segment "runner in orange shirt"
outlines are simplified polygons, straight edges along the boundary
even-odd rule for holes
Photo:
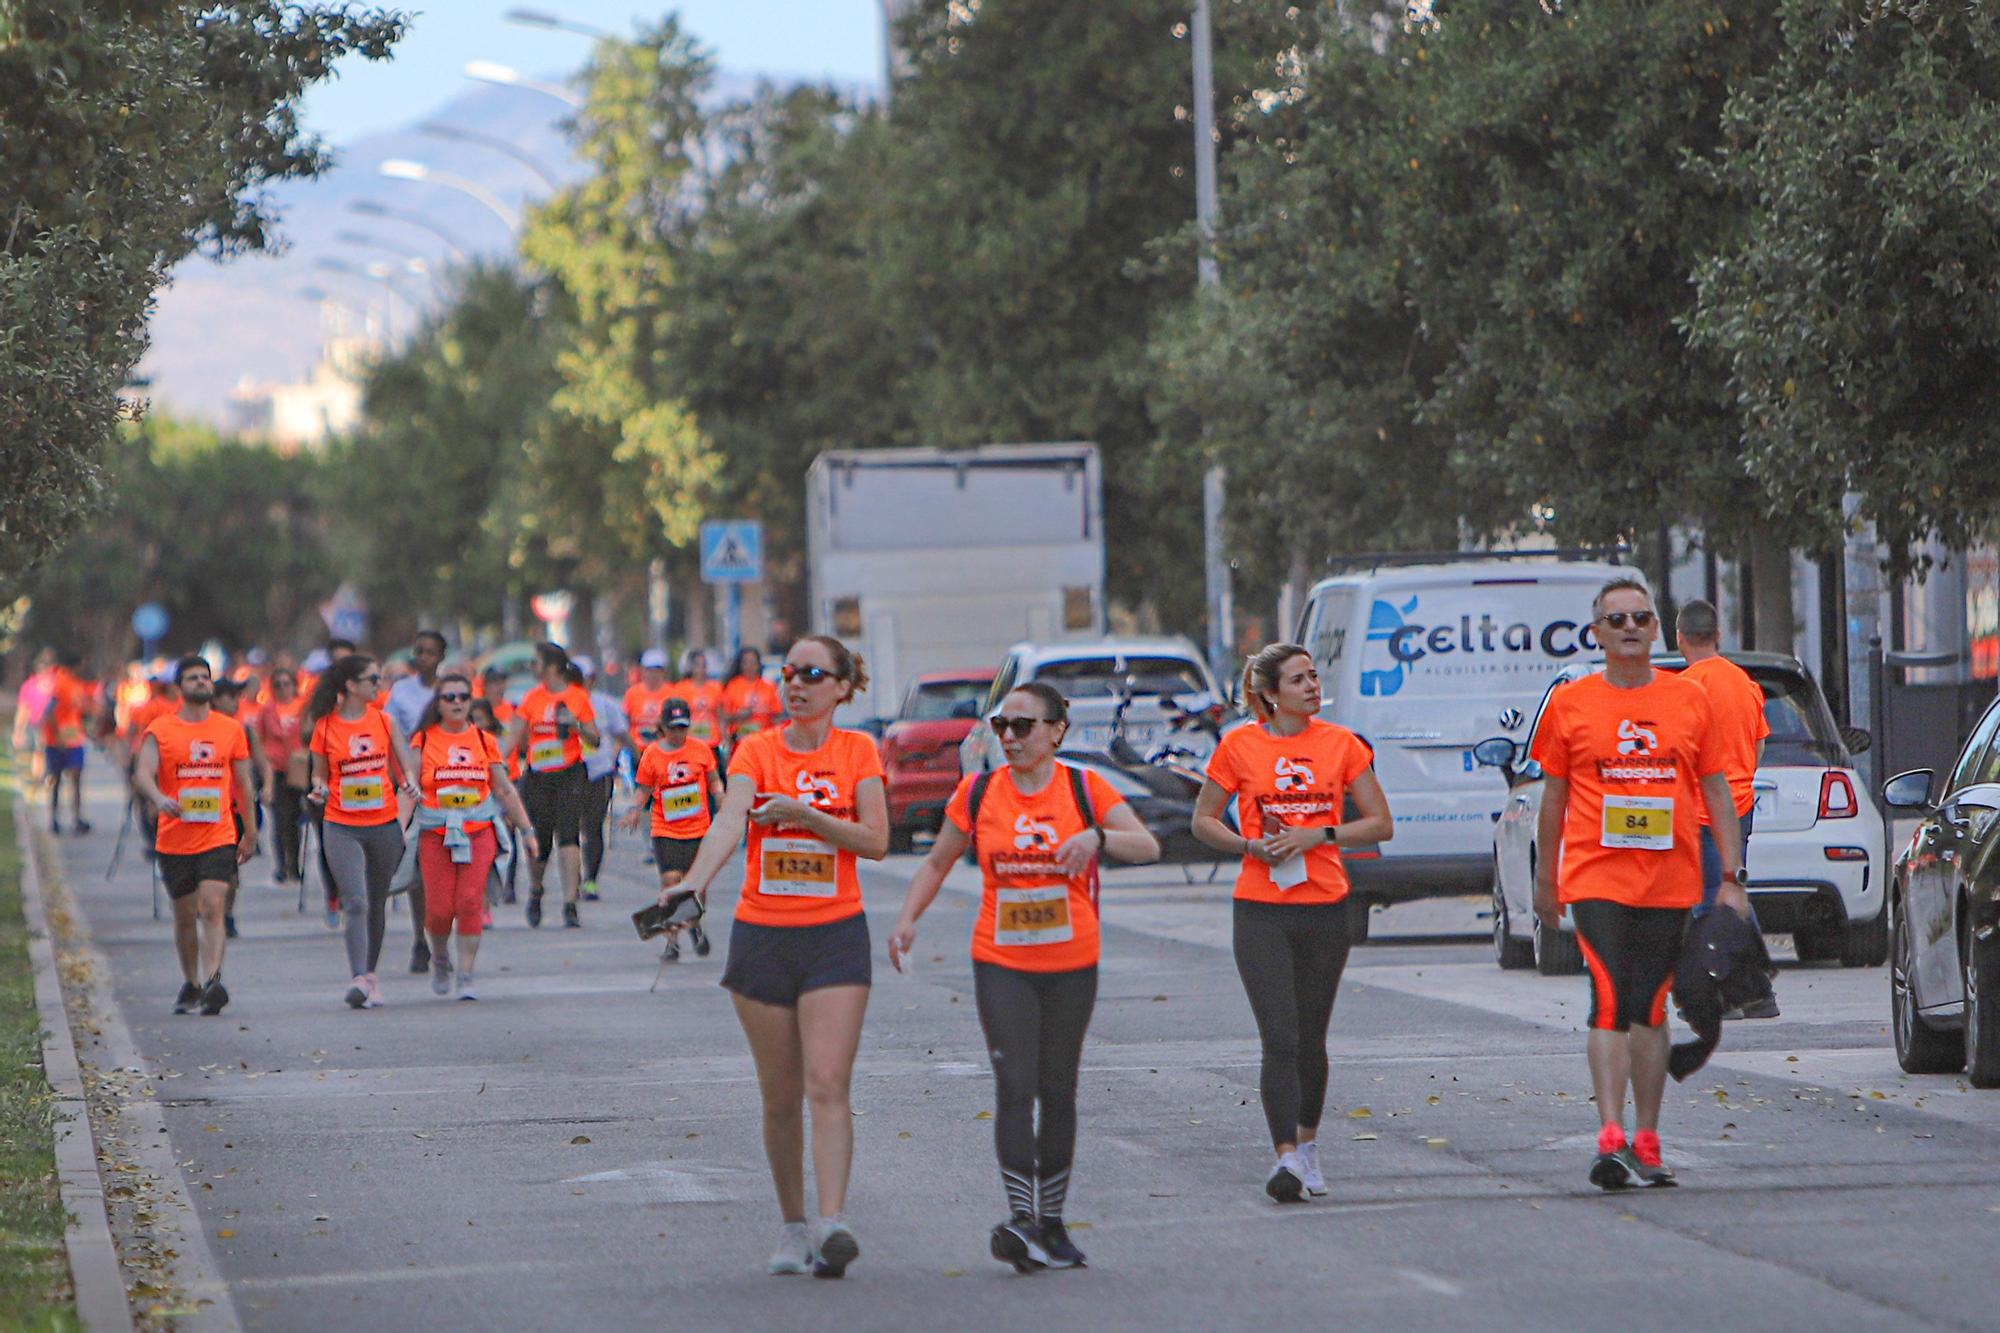
[[[310,756],[302,730],[305,699],[300,693],[295,671],[281,666],[273,669],[267,681],[272,696],[260,713],[255,727],[272,770],[271,812],[275,847],[274,881],[281,883],[301,877],[301,834],[304,815],[303,801],[311,783]]]
[[[774,726],[782,715],[782,704],[776,686],[764,677],[762,655],[755,647],[745,646],[739,652],[723,688],[724,721],[731,745],[740,738]]]
[[[1329,1074],[1325,1039],[1351,943],[1347,878],[1338,845],[1387,842],[1395,832],[1389,805],[1373,769],[1373,749],[1355,733],[1319,718],[1322,687],[1310,653],[1298,644],[1269,644],[1248,662],[1243,678],[1242,695],[1258,722],[1225,734],[1210,760],[1191,823],[1193,836],[1213,848],[1242,856],[1232,907],[1235,960],[1258,1026],[1262,1048],[1260,1091],[1276,1161],[1265,1182],[1266,1195],[1281,1203],[1326,1193],[1316,1142]],[[1221,815],[1234,795],[1242,832],[1229,829]],[[1350,797],[1360,818],[1341,822]]]
[[[679,886],[712,822],[711,809],[722,802],[724,791],[714,750],[703,742],[689,738],[692,714],[685,700],[669,696],[654,719],[661,735],[645,747],[636,770],[634,803],[620,824],[628,832],[636,831],[649,803],[652,807],[651,838],[661,894],[669,894]],[[709,955],[710,943],[698,921],[689,926],[691,942],[699,958]],[[678,930],[668,933],[661,961],[679,961]]]
[[[990,724],[1007,756],[1006,768],[963,779],[948,804],[937,841],[913,878],[897,925],[888,940],[889,958],[900,971],[916,940],[916,925],[969,845],[975,847],[982,874],[982,899],[971,942],[976,1000],[996,1080],[995,1143],[1010,1217],[991,1232],[990,1251],[1020,1271],[1083,1266],[1084,1259],[1062,1220],[1075,1149],[1077,1080],[1083,1042],[1094,1005],[1100,947],[1097,901],[1098,861],[1106,852],[1129,864],[1156,860],[1160,846],[1119,793],[1099,776],[1058,762],[1055,756],[1067,731],[1067,701],[1052,686],[1035,681],[1008,693]]]
[[[663,650],[646,649],[640,656],[640,681],[626,689],[623,704],[632,732],[634,749],[642,754],[649,743],[660,738],[658,734],[662,710],[668,699],[676,697],[674,686],[666,677],[668,660]]]
[[[157,811],[155,841],[158,870],[173,905],[176,950],[185,980],[174,1004],[175,1013],[219,1014],[230,999],[221,977],[226,940],[224,918],[229,883],[256,850],[254,826],[241,839],[231,813],[255,791],[249,747],[241,725],[212,710],[213,673],[204,658],[182,658],[174,669],[180,702],[175,712],[153,719],[141,739],[133,776],[137,791]]]
[[[41,726],[52,835],[62,834],[59,813],[64,775],[68,775],[74,833],[88,834],[92,827],[82,814],[82,780],[88,746],[87,723],[93,701],[93,689],[77,675],[82,659],[74,651],[61,651],[49,680],[49,694],[42,717]]]
[[[688,675],[674,686],[674,694],[689,703],[692,718],[690,737],[715,747],[722,747],[725,742],[722,722],[723,708],[723,686],[710,677],[706,652],[696,647],[686,653],[683,665]]]
[[[1701,684],[1708,695],[1725,754],[1727,776],[1741,828],[1742,860],[1746,866],[1756,801],[1755,778],[1771,730],[1765,714],[1765,691],[1746,671],[1720,654],[1720,622],[1714,605],[1696,599],[1679,608],[1676,620],[1676,642],[1688,664],[1681,674]],[[1719,851],[1705,809],[1701,815],[1703,898],[1693,915],[1699,917],[1713,908],[1722,883]],[[1763,1000],[1749,1017],[1777,1017],[1776,1000]]]
[[[1605,671],[1570,682],[1551,695],[1533,741],[1533,756],[1545,774],[1538,821],[1535,909],[1546,929],[1559,929],[1563,907],[1569,908],[1590,974],[1592,994],[1588,1055],[1601,1129],[1590,1181],[1605,1190],[1675,1184],[1662,1159],[1658,1127],[1670,1052],[1664,1012],[1690,909],[1702,900],[1699,823],[1704,806],[1714,825],[1726,884],[1718,900],[1747,916],[1739,828],[1727,775],[1725,750],[1702,685],[1653,668],[1649,659],[1660,628],[1648,589],[1634,578],[1607,582],[1593,602],[1593,623],[1606,657]],[[1635,1109],[1636,1133],[1628,1145],[1623,1122],[1628,1085]]]
[[[763,1097],[764,1138],[784,1227],[768,1271],[839,1278],[860,1250],[842,1215],[852,1160],[853,1128],[849,1086],[872,977],[869,940],[855,858],[879,860],[887,854],[889,828],[882,769],[872,736],[833,727],[833,712],[868,684],[863,662],[835,638],[814,635],[793,645],[785,669],[789,725],[748,738],[731,758],[725,798],[683,884],[706,901],[707,889],[750,828],[746,871],[722,984],[729,989],[753,1053]],[[812,1103],[813,1152],[820,1219],[816,1246],[807,1233],[804,1201],[802,1101]]]
[[[587,793],[583,749],[600,743],[594,708],[586,690],[571,681],[569,655],[560,645],[546,641],[535,648],[539,684],[524,697],[509,728],[504,753],[525,757],[526,771],[520,790],[532,821],[541,857],[531,860],[531,892],[525,915],[530,928],[540,927],[546,867],[550,856],[560,857],[565,928],[580,928],[579,904],[582,876],[581,829]]]

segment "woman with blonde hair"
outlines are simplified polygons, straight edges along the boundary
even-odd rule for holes
[[[1298,644],[1269,644],[1247,663],[1242,693],[1257,722],[1226,734],[1211,758],[1191,823],[1192,835],[1213,848],[1242,857],[1234,894],[1234,954],[1263,1045],[1260,1093],[1277,1160],[1264,1187],[1278,1203],[1326,1193],[1315,1142],[1328,1080],[1326,1034],[1350,946],[1348,884],[1339,849],[1342,843],[1381,843],[1393,837],[1392,813],[1373,769],[1373,748],[1354,732],[1320,718],[1320,681],[1311,654]],[[1230,798],[1237,799],[1240,834],[1222,822]],[[1341,822],[1350,797],[1360,818]]]

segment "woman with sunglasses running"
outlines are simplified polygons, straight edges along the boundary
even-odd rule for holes
[[[376,974],[385,928],[390,884],[405,847],[396,795],[417,796],[415,762],[393,719],[373,703],[380,693],[381,673],[375,658],[353,653],[335,660],[316,682],[307,710],[313,783],[307,800],[323,809],[323,857],[344,922],[344,941],[352,980],[344,999],[351,1008],[378,1007],[383,1003]]]
[[[1263,648],[1246,666],[1241,693],[1257,721],[1226,734],[1211,757],[1191,822],[1192,835],[1211,847],[1243,858],[1234,894],[1234,953],[1262,1043],[1261,1098],[1277,1160],[1264,1188],[1280,1204],[1326,1193],[1316,1141],[1328,1080],[1326,1036],[1350,945],[1348,883],[1338,846],[1344,843],[1382,843],[1394,836],[1391,812],[1373,768],[1373,749],[1352,731],[1320,719],[1321,685],[1312,657],[1303,646],[1280,643]],[[1241,835],[1220,817],[1231,796],[1237,798]],[[1341,822],[1350,797],[1360,818]]]
[[[975,848],[982,875],[982,898],[971,941],[976,1000],[996,1080],[995,1141],[1010,1217],[991,1231],[991,1253],[1021,1271],[1084,1266],[1084,1256],[1072,1241],[1062,1219],[1076,1143],[1076,1087],[1084,1037],[1094,1007],[1100,935],[1096,900],[1099,859],[1107,853],[1128,864],[1152,861],[1160,846],[1119,793],[1101,777],[1055,759],[1068,727],[1065,697],[1045,683],[1032,682],[1010,691],[989,723],[1001,742],[1008,766],[962,780],[947,807],[937,840],[911,882],[900,919],[888,942],[890,960],[900,971],[916,940],[916,925],[968,844]]]
[[[495,826],[499,816],[521,833],[530,858],[539,852],[530,819],[507,774],[498,743],[471,721],[473,698],[470,678],[454,671],[440,676],[410,744],[418,757],[421,798],[414,820],[419,868],[424,885],[433,992],[442,997],[453,988],[454,968],[447,949],[455,923],[458,936],[456,987],[460,1001],[477,1000],[474,969],[487,911],[487,888],[500,848]]]
[[[723,978],[751,1047],[762,1091],[764,1140],[784,1225],[768,1271],[838,1278],[860,1253],[853,1232],[842,1217],[854,1146],[849,1087],[872,978],[870,946],[855,859],[881,860],[887,853],[889,829],[882,766],[871,736],[833,727],[833,712],[868,685],[863,662],[836,638],[813,635],[794,644],[783,669],[789,725],[746,737],[729,762],[725,798],[681,886],[696,892],[704,904],[710,883],[749,829],[747,863]],[[807,1230],[804,1193],[804,1103],[810,1103],[819,1224],[816,1239]],[[676,891],[662,887],[661,904]]]

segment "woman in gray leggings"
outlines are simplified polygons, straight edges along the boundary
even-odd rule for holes
[[[404,838],[399,819],[398,794],[415,797],[415,764],[394,719],[370,704],[380,690],[380,669],[372,658],[356,654],[342,657],[319,679],[309,706],[313,785],[309,800],[324,807],[322,839],[324,861],[339,897],[351,983],[344,999],[352,1008],[378,1007],[382,1001],[376,970],[383,940],[390,883],[404,852]]]

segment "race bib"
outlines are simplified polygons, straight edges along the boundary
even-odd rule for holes
[[[85,735],[81,726],[70,724],[64,724],[57,729],[58,743],[61,748],[74,748],[82,746],[85,742]]]
[[[705,807],[704,792],[699,784],[687,784],[663,789],[659,794],[660,808],[665,818],[671,821],[687,817],[697,813]],[[768,839],[765,845],[767,857],[771,844]]]
[[[1608,848],[1666,851],[1674,846],[1674,804],[1672,798],[1607,794],[1604,799],[1601,845]]]
[[[563,741],[559,736],[532,740],[529,749],[529,765],[536,771],[554,771],[566,767]]]
[[[342,808],[352,812],[375,811],[386,807],[386,788],[384,778],[381,774],[370,774],[363,776],[343,776],[339,783],[339,801]]]
[[[476,807],[484,801],[486,795],[480,788],[469,786],[448,786],[438,788],[437,795],[439,808],[464,810]]]
[[[765,837],[761,852],[761,892],[769,895],[832,898],[837,896],[836,851],[827,843],[812,837]]]
[[[996,890],[995,928],[994,941],[999,948],[1054,944],[1073,940],[1074,932],[1070,911],[1069,889],[1066,884],[1046,887]]]
[[[710,720],[704,718],[694,722],[691,728],[691,733],[695,739],[707,742],[713,741],[715,737],[715,730],[713,724]]]
[[[222,789],[218,786],[183,786],[178,795],[182,822],[200,824],[217,824],[221,822],[223,810]]]

